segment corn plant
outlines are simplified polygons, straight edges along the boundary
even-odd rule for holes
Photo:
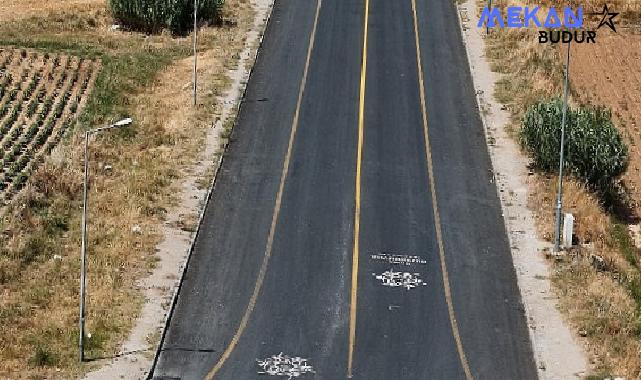
[[[163,29],[167,29],[177,34],[183,34],[190,31],[193,20],[193,15],[194,7],[193,0],[108,0],[112,13],[116,19],[124,25],[134,29],[150,32],[157,32]],[[200,21],[209,22],[217,21],[219,15],[219,11],[224,2],[223,0],[198,0],[198,15]]]
[[[617,129],[613,125],[610,111],[604,107],[590,106],[583,106],[576,109],[568,109],[566,123],[565,156],[565,163],[572,174],[597,189],[604,190],[627,169],[628,161],[628,149]],[[520,132],[520,141],[531,157],[535,166],[540,169],[549,172],[557,171],[559,163],[562,110],[563,104],[561,100],[557,99],[540,101],[529,108],[524,116],[522,128]]]

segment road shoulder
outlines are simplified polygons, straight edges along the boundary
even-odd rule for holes
[[[557,297],[551,287],[550,270],[543,253],[550,245],[537,236],[533,213],[527,207],[529,177],[527,170],[527,159],[521,153],[517,144],[508,134],[506,128],[510,115],[493,97],[495,83],[499,79],[497,74],[492,72],[484,53],[484,42],[481,29],[476,28],[477,9],[475,0],[468,0],[458,7],[460,21],[464,43],[466,47],[481,117],[483,121],[489,150],[494,170],[493,176],[497,184],[522,300],[525,307],[527,321],[538,373],[540,379],[561,379],[582,378],[589,370],[586,354],[565,322],[558,308]]]
[[[167,219],[159,231],[163,239],[156,247],[157,264],[147,277],[140,280],[137,287],[144,290],[145,302],[128,337],[122,345],[119,354],[101,367],[85,376],[84,380],[115,379],[145,379],[154,361],[154,353],[158,346],[182,278],[196,236],[195,232],[202,216],[222,161],[223,137],[229,125],[233,124],[258,52],[273,5],[273,0],[251,0],[255,12],[253,24],[246,38],[244,47],[235,66],[228,73],[231,83],[228,89],[217,98],[219,106],[215,113],[216,119],[208,130],[198,160],[189,172],[188,178],[182,178],[177,186],[180,190],[177,205],[167,212]],[[185,226],[185,220],[191,216],[195,225]],[[201,186],[205,181],[208,186]]]

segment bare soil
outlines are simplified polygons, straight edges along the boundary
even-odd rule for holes
[[[617,126],[628,142],[630,157],[630,166],[623,177],[634,203],[635,215],[641,215],[641,74],[641,35],[628,28],[621,29],[616,34],[602,27],[599,31],[598,43],[592,44],[576,44],[572,46],[571,57],[571,81],[574,94],[579,102],[589,103],[606,106],[612,109]]]

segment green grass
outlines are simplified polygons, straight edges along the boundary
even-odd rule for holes
[[[619,251],[634,268],[636,273],[627,276],[626,282],[626,286],[636,304],[637,310],[641,312],[641,276],[639,272],[638,256],[639,250],[635,245],[625,225],[615,221],[612,228],[611,237],[615,243],[619,250]]]
[[[611,237],[613,241],[619,249],[622,254],[630,264],[638,270],[638,259],[637,261],[638,250],[634,244],[630,235],[625,225],[624,224],[613,221],[612,229],[611,233]]]
[[[619,222],[613,221],[611,234],[611,238],[621,254],[622,254],[634,269],[633,273],[628,274],[624,280],[627,288],[636,305],[637,311],[641,312],[641,275],[639,270],[638,257],[639,250],[635,245],[625,225]]]
[[[600,374],[589,375],[584,378],[584,380],[600,380],[611,379],[614,377],[611,375],[609,375],[605,373],[601,372]]]
[[[83,128],[90,128],[107,124],[111,121],[129,116],[129,106],[126,95],[133,93],[139,88],[149,85],[159,71],[176,59],[188,56],[190,53],[188,49],[148,49],[147,51],[135,53],[128,53],[113,55],[104,53],[101,58],[103,66],[97,78],[93,92],[79,121]]]
[[[71,39],[40,31],[33,27],[33,23],[40,21],[35,19],[30,23],[29,21],[16,25],[15,29],[0,26],[0,46],[27,48],[49,53],[63,53],[83,58],[102,61],[102,67],[87,105],[80,116],[79,121],[83,128],[92,128],[126,116],[128,109],[127,95],[133,94],[137,89],[149,85],[158,72],[177,59],[187,57],[192,53],[190,47],[172,40],[165,47],[157,48],[150,44],[140,49],[133,48],[128,41],[107,38],[97,43],[93,35],[80,33],[78,38]]]
[[[18,38],[6,38],[6,36],[0,36],[0,46],[15,47],[34,49],[47,53],[63,53],[91,59],[100,58],[104,53],[103,49],[94,45],[85,43],[72,42],[61,40],[52,40],[48,39],[42,40],[38,39],[38,40]]]

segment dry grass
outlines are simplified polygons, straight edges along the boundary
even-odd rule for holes
[[[492,70],[503,75],[496,87],[495,97],[501,102],[508,106],[511,112],[513,124],[518,124],[526,108],[540,99],[551,94],[558,94],[561,90],[563,74],[558,51],[549,45],[539,44],[535,33],[527,29],[506,29],[494,29],[486,39],[486,53],[491,63]]]
[[[574,233],[577,244],[584,247],[586,252],[594,253],[603,259],[609,272],[626,274],[636,273],[637,269],[619,250],[619,243],[618,238],[614,232],[614,227],[611,218],[604,212],[601,204],[596,195],[588,190],[586,186],[576,180],[568,178],[564,183],[563,210],[568,213],[572,213],[575,218]],[[552,241],[554,234],[554,207],[558,185],[558,178],[541,175],[536,175],[530,185],[532,192],[529,202],[529,207],[537,211],[536,216],[537,229],[545,240]]]
[[[587,337],[585,343],[591,355],[590,361],[596,369],[596,373],[606,376],[616,374],[631,379],[638,379],[641,375],[641,360],[640,321],[634,302],[620,282],[609,274],[596,271],[590,263],[587,252],[580,250],[564,261],[556,264],[552,278],[553,283],[558,291],[561,309],[580,334]]]
[[[571,324],[585,339],[597,376],[620,375],[629,378],[641,378],[641,295],[639,266],[640,252],[632,243],[626,226],[607,213],[598,196],[577,180],[566,178],[564,186],[564,211],[575,215],[575,233],[579,246],[553,267],[553,282],[560,297],[560,305]],[[529,30],[494,30],[486,40],[486,53],[491,60],[493,70],[503,74],[495,93],[497,99],[508,106],[512,116],[510,130],[516,139],[524,111],[530,104],[544,97],[558,96],[562,93],[563,71],[560,48],[536,42],[536,32]],[[638,85],[620,82],[606,81],[608,86],[604,91],[583,79],[598,81],[604,77],[595,73],[614,70],[628,81],[638,76],[638,65],[631,64],[637,56],[631,51],[632,59],[623,58],[617,53],[611,56],[618,62],[604,65],[585,54],[574,55],[573,70],[581,73],[571,77],[573,92],[571,101],[576,104],[590,99],[612,107],[615,114],[621,114],[621,104],[615,96],[623,85],[626,91],[638,91]],[[530,177],[530,206],[536,213],[538,230],[546,240],[552,241],[554,221],[553,208],[556,199],[557,177],[549,174],[538,173]],[[602,52],[613,51],[627,51],[611,44],[612,38],[604,38],[596,49]],[[615,9],[626,9],[630,2],[620,1],[615,4]],[[635,14],[628,12],[623,16],[628,20],[634,19]],[[628,46],[632,37],[635,42],[636,36],[626,35]],[[624,135],[628,134],[623,124],[618,123]],[[550,1],[546,4],[559,6],[558,1]],[[583,4],[586,9],[595,4]],[[576,93],[578,83],[580,87],[580,95]],[[479,6],[484,6],[486,2],[479,2]]]
[[[66,12],[75,13],[81,13],[94,12],[98,10],[106,10],[106,0],[3,0],[0,6],[0,22],[13,21],[32,17],[36,17],[45,19],[54,13]]]
[[[134,283],[153,268],[159,226],[171,205],[176,202],[176,181],[186,175],[184,169],[194,162],[205,133],[218,109],[214,98],[228,86],[226,71],[235,64],[254,15],[248,0],[227,0],[227,17],[238,22],[237,27],[207,28],[202,31],[199,107],[191,107],[191,62],[188,58],[190,38],[172,38],[167,35],[146,37],[138,34],[112,31],[104,26],[111,24],[102,1],[5,1],[0,6],[0,17],[6,17],[6,9],[24,4],[18,13],[27,17],[21,22],[0,23],[0,43],[101,58],[104,67],[78,127],[53,154],[14,201],[0,224],[0,378],[22,379],[71,378],[87,370],[92,364],[77,365],[77,317],[82,169],[81,132],[87,126],[95,127],[125,115],[135,117],[136,124],[127,130],[99,136],[90,146],[92,185],[90,190],[88,331],[92,334],[88,349],[89,358],[110,357],[117,351],[118,342],[127,335],[143,300]],[[36,18],[31,7],[41,5],[52,11]],[[90,7],[88,13],[75,13],[75,6]],[[75,28],[63,25],[70,20],[77,21]]]

